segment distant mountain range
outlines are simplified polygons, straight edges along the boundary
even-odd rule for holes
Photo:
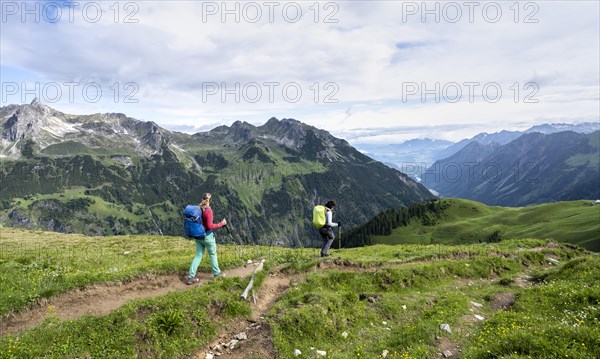
[[[521,206],[556,201],[600,198],[600,131],[586,134],[569,131],[546,134],[535,132],[527,133],[506,144],[494,142],[483,144],[477,141],[473,141],[450,157],[435,162],[422,176],[423,184],[445,197],[456,197],[474,200],[490,205]]]
[[[0,203],[0,225],[97,235],[147,233],[182,234],[180,212],[185,204],[198,202],[203,192],[213,193],[216,220],[226,217],[231,224],[231,236],[221,231],[221,241],[299,246],[318,244],[320,240],[311,223],[312,207],[329,199],[337,200],[336,220],[344,221],[347,229],[360,224],[385,209],[410,205],[434,197],[428,190],[405,175],[365,156],[343,140],[333,137],[327,132],[291,119],[271,119],[261,126],[238,122],[193,135],[169,131],[152,122],[143,122],[118,113],[83,115],[69,115],[35,101],[31,104],[0,107],[0,180],[2,184]]]
[[[452,146],[454,142],[443,140],[436,140],[427,138],[425,139],[414,139],[398,144],[360,144],[356,147],[367,155],[384,163],[389,166],[400,170],[405,173],[412,175],[417,173],[417,169],[419,165],[432,163],[432,158],[437,157],[439,152],[443,151]]]
[[[449,141],[426,138],[422,139],[414,139],[397,144],[355,144],[355,147],[367,155],[382,162],[391,167],[399,169],[415,178],[420,178],[423,172],[435,162],[450,157],[471,143],[476,142],[487,145],[493,143],[504,145],[525,134],[537,132],[545,134],[550,134],[565,131],[571,131],[581,133],[590,133],[600,130],[600,122],[587,122],[578,124],[544,124],[534,126],[525,131],[502,131],[490,134],[486,133],[481,133],[471,138],[454,143]]]
[[[537,132],[545,134],[549,134],[566,131],[571,131],[581,133],[591,133],[600,130],[600,122],[585,122],[587,123],[573,124],[566,124],[562,123],[548,124],[536,125],[525,131],[527,133],[532,133]]]

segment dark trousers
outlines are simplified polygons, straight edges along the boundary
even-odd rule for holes
[[[335,237],[333,230],[331,227],[325,226],[327,227],[320,228],[319,233],[323,241],[323,246],[321,252],[322,255],[327,254],[329,249],[334,241]]]

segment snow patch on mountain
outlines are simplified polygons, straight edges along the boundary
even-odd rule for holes
[[[53,116],[47,118],[47,125],[42,129],[44,130],[57,138],[61,138],[65,135],[69,133],[76,133],[80,132],[76,124],[67,123],[59,118]]]

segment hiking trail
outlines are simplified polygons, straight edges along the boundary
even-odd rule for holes
[[[212,281],[212,273],[199,273],[200,283],[190,286],[185,283],[187,275],[183,272],[180,276],[175,274],[152,276],[147,275],[134,278],[130,281],[122,281],[94,284],[80,290],[72,290],[49,298],[45,298],[28,308],[18,312],[8,314],[0,319],[0,335],[15,334],[35,327],[42,323],[50,312],[62,321],[73,320],[85,315],[100,316],[105,315],[122,306],[131,300],[149,298],[164,295],[173,291],[183,291]],[[245,277],[252,274],[255,266],[245,266],[224,271],[225,275],[232,277]]]
[[[210,282],[214,279],[210,273],[199,273],[200,283],[193,285],[186,285],[186,273],[153,276],[145,275],[130,280],[95,284],[81,290],[74,290],[49,298],[44,299],[24,310],[6,315],[0,319],[0,336],[19,333],[34,328],[42,323],[49,314],[55,315],[63,321],[76,319],[84,315],[103,316],[133,300],[161,296],[173,291],[184,291]],[[271,328],[265,317],[273,306],[295,282],[303,280],[305,274],[290,274],[282,272],[280,268],[274,268],[266,275],[260,288],[255,288],[254,296],[249,296],[248,301],[252,310],[250,317],[239,319],[222,328],[214,340],[199,348],[191,357],[195,359],[213,358],[219,356],[247,359],[276,357]],[[311,271],[338,269],[357,272],[376,272],[381,267],[356,265],[348,261],[336,259],[320,261]],[[497,292],[493,297],[489,304],[494,311],[508,310],[515,302],[514,294],[507,292]],[[460,345],[447,338],[439,338],[436,349],[447,358],[455,358],[462,349]],[[223,271],[227,277],[249,277],[254,272],[257,263]],[[475,323],[471,315],[461,318],[462,331],[469,332]],[[525,270],[514,281],[519,288],[531,285]],[[472,280],[460,279],[456,281],[457,288],[472,284]],[[407,263],[396,263],[398,267]]]
[[[217,338],[203,347],[190,358],[202,359],[219,356],[224,356],[241,359],[270,358],[276,357],[271,329],[264,317],[271,308],[289,287],[293,279],[289,276],[277,271],[266,276],[262,285],[255,294],[256,303],[254,303],[251,295],[248,299],[252,309],[252,314],[248,320],[241,319],[222,329]],[[240,337],[245,339],[237,341]]]

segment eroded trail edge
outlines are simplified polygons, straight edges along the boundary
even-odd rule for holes
[[[244,359],[265,358],[275,358],[275,351],[271,329],[264,317],[273,305],[280,299],[290,286],[292,280],[289,276],[279,272],[271,273],[266,276],[262,285],[255,296],[256,302],[249,298],[252,309],[252,313],[249,319],[237,321],[220,332],[217,338],[194,355],[193,358],[200,359],[215,357],[222,355],[231,355],[228,357]]]

